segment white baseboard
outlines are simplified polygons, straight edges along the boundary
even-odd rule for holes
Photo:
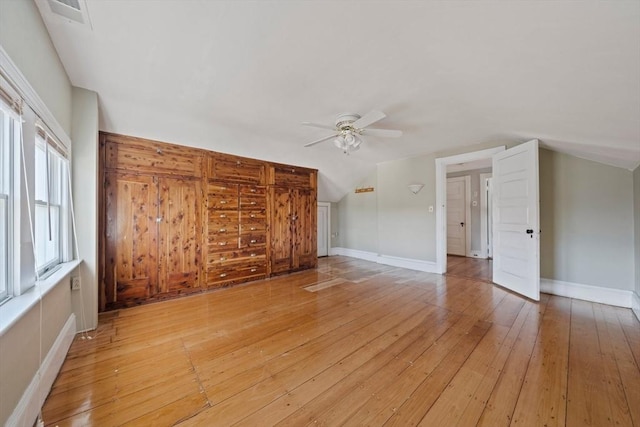
[[[332,248],[336,256],[337,255],[346,256],[365,260],[373,262],[377,262],[378,254],[371,252],[352,249],[339,247]]]
[[[332,255],[342,255],[387,265],[425,272],[436,273],[436,263],[422,260],[411,259],[385,255],[379,255],[375,253],[345,248],[336,247],[331,249]]]
[[[552,279],[540,278],[540,292],[593,302],[627,308],[632,308],[632,291],[608,288],[567,282]]]
[[[633,292],[632,301],[632,309],[635,315],[640,322],[640,295],[637,293]]]
[[[421,260],[410,259],[392,256],[384,255],[378,255],[377,262],[382,264],[420,271],[432,273],[437,273],[437,266],[435,262],[432,262]]]
[[[29,427],[34,425],[43,404],[63,363],[76,332],[76,322],[75,315],[71,314],[67,321],[61,330],[52,347],[42,362],[40,369],[34,376],[31,382],[25,391],[13,412],[7,421],[6,426]]]

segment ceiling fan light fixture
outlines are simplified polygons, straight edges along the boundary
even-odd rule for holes
[[[334,140],[334,145],[338,148],[342,150],[346,154],[347,154],[353,151],[357,151],[360,147],[362,140],[357,134],[349,131],[337,136]]]

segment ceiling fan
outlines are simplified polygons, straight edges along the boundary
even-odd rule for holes
[[[331,126],[307,122],[303,122],[302,125],[332,130],[334,134],[306,144],[306,148],[327,140],[334,139],[334,145],[340,149],[346,154],[359,149],[362,142],[362,135],[368,135],[380,137],[395,138],[402,136],[402,131],[398,130],[368,128],[368,126],[385,118],[387,116],[382,112],[374,110],[362,116],[354,113],[342,113],[336,119],[335,126]]]

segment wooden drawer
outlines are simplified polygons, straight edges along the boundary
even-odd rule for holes
[[[240,208],[244,210],[257,210],[266,208],[266,198],[264,195],[260,196],[244,195],[240,195]]]
[[[208,194],[224,195],[228,197],[233,196],[238,196],[238,185],[233,184],[217,183],[209,183],[207,186],[207,190]]]
[[[240,224],[240,233],[244,234],[257,233],[265,233],[267,230],[267,226],[266,222],[260,221],[253,221],[255,222],[243,223]]]
[[[266,195],[266,188],[264,187],[258,186],[254,186],[240,185],[239,188],[239,192],[241,196],[246,195],[250,195],[257,196],[261,195],[264,196]]]
[[[229,209],[227,210],[237,209],[238,205],[238,197],[234,195],[220,194],[212,193],[208,193],[207,205],[209,209]]]
[[[226,155],[215,154],[208,157],[208,175],[210,179],[224,180],[241,183],[245,183],[264,184],[265,180],[266,163],[255,160]]]
[[[208,232],[209,236],[222,235],[228,235],[237,236],[240,228],[238,222],[230,222],[226,223],[213,221],[208,223]]]
[[[313,188],[315,185],[314,179],[315,171],[310,169],[284,165],[274,165],[272,172],[273,185],[282,186],[306,188]]]
[[[226,251],[224,252],[209,253],[207,257],[207,266],[210,267],[241,263],[266,264],[266,251],[264,247],[260,248],[253,248],[245,250]]]
[[[130,172],[154,174],[163,174],[175,176],[185,176],[202,177],[203,154],[197,150],[175,145],[154,142],[133,138],[111,135],[105,135],[105,168],[110,169],[116,169]]]
[[[262,233],[260,234],[244,234],[240,236],[240,246],[241,248],[266,246],[266,233]]]
[[[240,213],[240,222],[243,224],[257,223],[266,222],[266,209],[259,210],[242,210]]]
[[[236,249],[239,247],[239,239],[237,235],[231,233],[227,234],[208,235],[208,251],[228,251]]]
[[[208,224],[213,226],[220,227],[231,226],[238,223],[239,219],[238,211],[232,210],[208,209],[207,214]]]
[[[245,263],[237,265],[232,265],[225,267],[212,267],[207,269],[207,286],[220,286],[228,283],[264,277],[266,273],[266,265],[263,263],[260,264]]]

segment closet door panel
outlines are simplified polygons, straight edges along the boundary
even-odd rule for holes
[[[159,178],[159,270],[158,291],[162,293],[180,291],[186,288],[200,287],[199,273],[201,258],[202,221],[201,216],[201,182],[174,178]]]
[[[294,257],[293,264],[295,268],[310,267],[314,267],[317,262],[316,222],[317,208],[316,194],[314,190],[308,189],[300,189],[296,191],[294,214],[295,219],[293,222],[295,228]]]
[[[277,273],[287,271],[291,269],[292,253],[292,192],[287,188],[274,187],[270,189],[271,195],[271,219],[270,223],[271,231],[270,247],[271,273]]]
[[[156,183],[153,177],[132,175],[117,173],[108,173],[105,178],[106,238],[106,265],[104,291],[107,305],[117,305],[128,300],[143,300],[155,294],[157,279],[157,225],[156,221],[158,196]]]

